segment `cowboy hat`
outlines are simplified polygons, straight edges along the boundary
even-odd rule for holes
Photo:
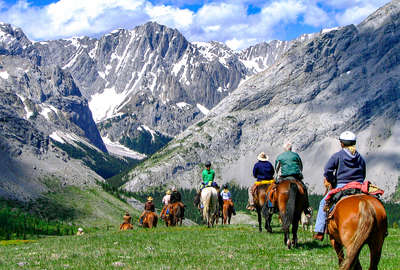
[[[171,190],[167,190],[166,193],[167,195],[171,195]]]
[[[258,155],[257,159],[260,161],[268,161],[269,158],[268,157],[264,152],[262,152]]]
[[[150,195],[147,199],[147,201],[153,201],[153,199]]]

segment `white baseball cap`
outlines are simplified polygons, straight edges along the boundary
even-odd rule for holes
[[[346,141],[355,142],[356,140],[356,136],[353,132],[349,131],[344,131],[346,132],[341,133],[339,139],[341,141]]]

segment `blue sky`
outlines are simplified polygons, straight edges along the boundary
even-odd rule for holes
[[[388,0],[271,0],[264,1],[258,0],[208,0],[202,1],[186,0],[0,0],[0,20],[22,28],[26,35],[33,40],[45,40],[85,35],[90,36],[98,36],[118,28],[132,29],[136,26],[150,21],[154,21],[179,30],[189,41],[209,41],[214,40],[223,42],[233,49],[241,49],[260,42],[276,39],[283,40],[291,40],[305,33],[317,32],[323,29],[359,23],[378,8],[389,2]]]

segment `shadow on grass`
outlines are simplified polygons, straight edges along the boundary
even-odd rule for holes
[[[303,249],[308,250],[324,248],[330,248],[331,246],[331,245],[325,242],[320,243],[316,241],[306,241],[308,242],[304,242],[298,243],[298,246],[296,247]]]

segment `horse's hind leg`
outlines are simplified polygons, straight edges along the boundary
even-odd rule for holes
[[[336,241],[335,239],[331,238],[331,244],[335,250],[338,258],[339,267],[340,266],[344,259],[343,246]]]
[[[294,219],[294,220],[292,224],[292,234],[293,238],[292,243],[293,247],[297,247],[298,240],[297,233],[299,224],[299,220],[295,218]]]
[[[257,213],[258,217],[259,231],[260,232],[262,232],[262,221],[261,210],[259,206],[256,206]]]
[[[273,214],[267,213],[265,217],[265,229],[270,233],[272,233],[271,223],[272,215]]]
[[[378,240],[380,241],[372,241],[368,243],[370,250],[370,265],[369,270],[376,270],[378,269],[378,265],[380,260],[383,243],[383,240]]]

